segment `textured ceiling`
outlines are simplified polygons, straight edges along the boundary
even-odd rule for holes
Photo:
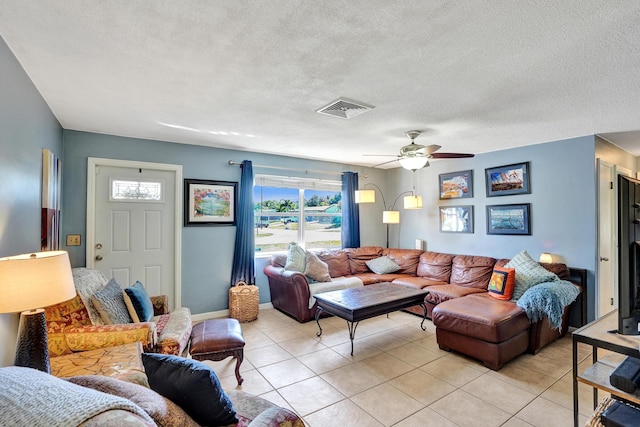
[[[443,152],[479,153],[596,133],[640,156],[640,4],[637,0],[438,1],[411,0],[393,3],[387,0],[315,1],[272,0],[268,2],[189,0],[154,1],[114,0],[0,0],[0,32],[64,128],[86,131],[367,165],[393,158],[362,156],[366,154],[396,154],[409,140],[403,133],[414,128],[425,131],[415,142],[441,145]],[[347,120],[314,112],[340,96],[375,106],[373,110]]]

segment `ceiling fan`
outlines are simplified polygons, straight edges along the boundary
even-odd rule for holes
[[[429,166],[428,159],[458,158],[465,158],[474,157],[474,154],[454,153],[436,153],[442,147],[436,144],[427,146],[416,144],[414,140],[423,132],[419,130],[412,130],[405,133],[411,140],[410,144],[402,147],[399,154],[396,159],[372,166],[375,167],[397,161],[399,161],[403,168],[414,171],[424,167]],[[365,156],[392,156],[390,155],[369,155],[365,154]]]

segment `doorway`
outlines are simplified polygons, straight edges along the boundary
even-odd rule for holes
[[[176,165],[97,158],[88,158],[87,198],[86,263],[88,268],[96,268],[108,277],[113,277],[123,286],[129,286],[139,280],[150,295],[168,295],[170,309],[181,306],[181,282],[182,166]]]

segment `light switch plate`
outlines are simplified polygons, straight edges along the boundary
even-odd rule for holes
[[[77,234],[70,234],[66,236],[66,245],[69,246],[80,246],[81,242],[81,235]]]

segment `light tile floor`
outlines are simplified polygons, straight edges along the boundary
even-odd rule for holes
[[[572,375],[572,348],[570,335],[547,346],[537,355],[523,354],[496,372],[485,368],[481,363],[458,354],[438,349],[433,323],[426,321],[427,331],[420,330],[420,318],[407,313],[397,312],[363,321],[357,328],[352,357],[346,322],[338,318],[325,318],[320,320],[323,330],[322,337],[315,337],[318,330],[315,321],[301,324],[274,309],[260,310],[258,321],[242,324],[246,344],[244,361],[241,367],[244,383],[238,387],[234,376],[235,359],[229,358],[220,362],[206,362],[215,368],[225,389],[240,389],[254,394],[299,413],[309,427],[348,426],[396,426],[400,427],[427,426],[475,426],[542,427],[573,426]],[[580,424],[584,425],[592,411],[592,396],[590,387],[580,384]],[[579,347],[580,360],[586,365],[590,364],[589,346]]]

